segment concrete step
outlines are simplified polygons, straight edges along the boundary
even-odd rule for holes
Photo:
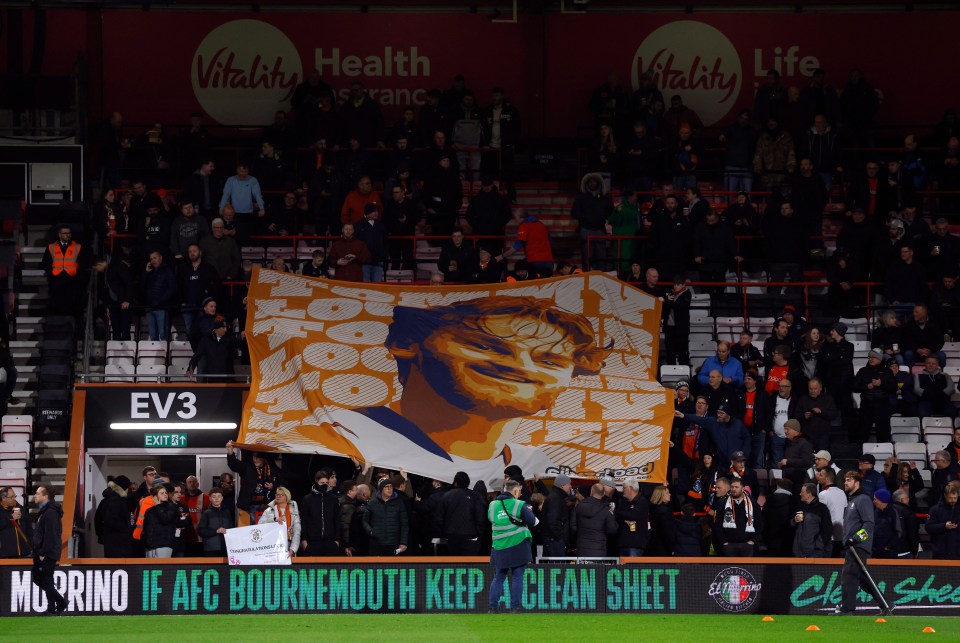
[[[35,478],[41,477],[52,478],[65,478],[66,474],[66,467],[53,467],[47,468],[34,466],[31,470],[31,475]]]
[[[69,444],[69,441],[47,440],[34,441],[34,446],[35,450],[44,450],[67,449]]]

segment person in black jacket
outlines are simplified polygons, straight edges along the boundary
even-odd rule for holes
[[[340,498],[340,544],[346,556],[365,555],[367,551],[367,537],[363,529],[362,521],[369,495],[369,487],[365,484],[357,484],[351,480],[346,480],[341,487],[342,494]]]
[[[576,499],[572,494],[572,483],[570,477],[564,474],[558,474],[555,479],[552,487],[547,495],[543,510],[544,520],[541,531],[544,544],[544,555],[550,557],[562,557],[566,555],[570,540],[570,522],[571,498]]]
[[[109,482],[106,489],[102,493],[103,498],[97,508],[95,516],[95,527],[99,542],[103,545],[105,558],[128,558],[133,557],[131,514],[127,490],[130,485],[130,480],[122,475]]]
[[[444,236],[451,234],[458,218],[460,209],[462,205],[463,185],[456,168],[452,166],[452,158],[450,154],[445,152],[440,154],[436,163],[425,168],[423,186],[421,192],[422,199],[427,221],[431,228],[431,235]]]
[[[947,484],[939,501],[932,507],[925,525],[926,531],[930,534],[933,547],[934,559],[943,560],[960,560],[960,507],[958,507],[958,497],[960,497],[960,481],[954,480]]]
[[[409,539],[409,521],[408,512],[405,505],[394,490],[392,478],[385,478],[380,481],[377,495],[368,503],[364,518],[364,528],[370,537],[370,556],[399,555],[407,550]]]
[[[300,502],[301,538],[301,552],[307,556],[336,556],[340,554],[340,504],[336,488],[337,480],[336,472],[328,468],[321,468],[315,475],[315,482],[311,488],[311,492]]]
[[[444,245],[438,261],[438,268],[444,275],[444,282],[467,282],[477,269],[478,260],[471,240],[465,240],[462,230],[457,227],[451,235],[451,242]]]
[[[848,328],[841,321],[833,325],[821,350],[820,359],[821,378],[825,389],[833,398],[839,409],[845,425],[848,425],[853,412],[852,398],[853,374],[853,361],[854,349],[853,344],[845,339]]]
[[[889,397],[896,392],[896,385],[889,369],[882,366],[883,353],[878,349],[871,349],[868,358],[868,363],[857,372],[854,382],[854,391],[861,393],[860,413],[857,431],[856,441],[861,443],[869,441],[871,431],[875,428],[877,442],[891,442],[890,418],[892,411]]]
[[[690,331],[690,308],[692,300],[692,291],[687,288],[685,280],[681,274],[677,274],[673,279],[673,285],[671,291],[664,297],[664,306],[662,314],[664,320],[663,329],[665,341],[665,349],[664,364],[690,364],[688,338]]]
[[[228,332],[225,320],[221,316],[217,316],[212,333],[201,338],[197,349],[188,366],[187,375],[192,376],[199,370],[199,375],[234,375],[234,366],[237,356],[237,346],[232,334]],[[224,382],[223,378],[206,378],[201,377],[200,381]]]
[[[693,241],[693,260],[697,267],[701,281],[714,282],[726,282],[726,269],[735,261],[739,263],[744,259],[737,253],[736,240],[732,229],[729,225],[722,223],[716,210],[711,208],[706,211],[704,221],[695,226]],[[719,294],[725,286],[715,286],[707,290],[714,294]]]
[[[912,366],[923,361],[929,355],[936,356],[941,368],[946,364],[946,354],[941,350],[944,343],[943,329],[935,321],[930,318],[927,306],[921,302],[914,306],[912,319],[905,324],[903,330],[903,355],[906,366]]]
[[[887,268],[884,278],[884,292],[887,302],[894,306],[900,306],[906,303],[925,300],[928,288],[927,283],[927,275],[924,266],[914,259],[914,250],[908,241],[899,247],[899,260],[891,263]]]
[[[912,554],[906,536],[906,529],[900,515],[892,504],[892,493],[886,489],[878,489],[873,496],[873,503],[875,510],[875,531],[872,542],[872,555],[877,558],[909,558]]]
[[[668,194],[663,197],[663,211],[652,215],[652,221],[646,246],[647,264],[657,267],[662,280],[670,280],[683,273],[691,256],[692,227],[690,221],[679,210],[677,195]]]
[[[675,554],[679,557],[696,557],[707,556],[709,551],[709,541],[704,538],[704,532],[701,520],[695,516],[697,509],[693,503],[685,503],[681,508],[681,515],[675,524],[676,534],[676,543]]]
[[[209,297],[216,297],[220,286],[220,280],[219,275],[214,267],[203,260],[202,251],[197,243],[190,243],[187,249],[187,257],[188,261],[180,262],[177,267],[177,280],[181,305],[181,310],[188,336],[190,335],[194,324],[202,313],[202,303]]]
[[[33,534],[33,557],[32,582],[45,592],[47,599],[47,615],[56,615],[66,610],[68,604],[65,598],[56,589],[54,582],[54,573],[62,551],[62,508],[53,499],[54,494],[50,488],[45,486],[38,486],[33,499],[39,508],[38,517]]]
[[[576,547],[578,557],[605,557],[607,553],[607,537],[617,534],[618,528],[612,511],[605,497],[603,484],[596,483],[591,487],[590,496],[582,501],[572,513],[571,528],[576,535]]]
[[[32,555],[31,544],[31,533],[30,522],[25,513],[18,505],[13,487],[2,487],[0,491],[0,558],[12,559],[17,558],[28,558]]]
[[[236,501],[237,515],[237,526],[247,526],[258,523],[259,517],[269,502],[273,500],[275,489],[281,484],[280,471],[276,464],[264,458],[262,453],[254,452],[249,459],[243,459],[235,454],[235,447],[236,443],[231,440],[226,443],[228,468],[242,476],[238,496]]]
[[[818,499],[817,485],[813,483],[805,483],[802,487],[800,493],[800,503],[790,520],[790,524],[795,527],[792,552],[795,558],[815,558],[830,557],[832,546],[832,520],[828,507]]]
[[[452,556],[477,556],[480,550],[480,538],[484,528],[484,503],[479,494],[469,488],[470,482],[469,475],[464,472],[456,472],[452,487],[443,494],[439,504],[439,516],[442,527],[442,532],[447,541],[447,553]]]
[[[139,303],[137,274],[133,266],[136,259],[132,244],[126,240],[120,244],[120,252],[114,256],[106,271],[105,278],[107,289],[106,297],[109,304],[109,308],[113,340],[130,340],[130,331],[135,310]]]
[[[796,512],[797,501],[793,491],[793,483],[787,479],[778,479],[776,483],[776,488],[773,492],[758,500],[757,504],[762,505],[763,539],[767,547],[767,555],[778,557],[788,557],[792,554],[793,536],[790,527],[790,518],[794,516]]]
[[[176,279],[173,270],[164,263],[164,254],[158,250],[153,250],[149,255],[149,261],[146,265],[143,281],[145,294],[146,315],[148,323],[150,341],[167,341],[170,325],[170,308],[175,302],[177,295]]]
[[[739,478],[731,481],[729,495],[721,508],[717,513],[714,530],[722,544],[724,556],[748,557],[754,556],[756,545],[761,541],[763,530],[762,514],[759,507],[744,491],[743,483]]]
[[[645,551],[646,556],[673,556],[676,544],[676,521],[670,505],[671,495],[669,488],[662,484],[653,489],[650,500],[650,538]]]
[[[365,282],[379,283],[384,281],[384,270],[388,257],[388,232],[386,226],[380,220],[380,211],[377,203],[367,203],[364,207],[363,220],[357,223],[355,233],[357,238],[364,242],[369,250],[370,258],[369,262],[363,264],[363,274]]]
[[[145,515],[142,539],[145,545],[147,558],[172,558],[176,527],[175,523],[178,512],[176,505],[169,499],[173,487],[168,484],[154,486],[151,490],[151,494],[154,498],[155,505],[148,509]]]
[[[796,215],[791,202],[785,202],[780,205],[779,216],[769,212],[763,219],[764,252],[770,269],[770,282],[783,282],[788,277],[791,282],[801,281],[801,273],[807,250],[806,244],[797,241],[808,237],[804,222]]]
[[[233,515],[227,508],[223,506],[224,492],[221,488],[217,487],[210,490],[207,494],[210,500],[210,507],[204,511],[197,526],[197,533],[202,539],[204,556],[211,557],[219,557],[227,555],[224,535],[227,529],[233,528]]]
[[[643,555],[649,538],[648,524],[649,510],[649,501],[639,491],[639,482],[633,478],[624,480],[622,495],[613,514],[619,528],[617,541],[620,556],[630,556],[637,557]]]
[[[597,173],[590,173],[585,175],[581,181],[581,190],[574,200],[571,211],[572,218],[577,221],[579,229],[581,257],[585,266],[593,269],[604,270],[609,268],[606,261],[607,242],[597,238],[606,235],[605,227],[607,220],[613,212],[613,202],[609,194],[602,176]]]

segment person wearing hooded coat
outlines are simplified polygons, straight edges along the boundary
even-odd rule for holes
[[[406,551],[409,541],[409,522],[408,511],[396,492],[391,478],[384,478],[379,482],[377,495],[369,501],[363,519],[364,528],[370,537],[369,554],[373,556],[398,555]]]
[[[578,222],[579,230],[581,257],[585,266],[591,269],[608,270],[606,258],[607,241],[590,237],[605,236],[607,220],[613,213],[613,202],[607,191],[603,177],[598,173],[588,173],[582,178],[580,186],[581,191],[574,200],[571,211],[572,218]]]
[[[102,499],[97,508],[95,516],[95,528],[99,542],[103,545],[105,558],[133,558],[132,539],[131,512],[127,489],[130,485],[130,480],[125,476],[121,475],[108,483],[102,494]]]

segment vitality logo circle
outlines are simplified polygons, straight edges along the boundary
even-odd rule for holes
[[[653,81],[663,94],[668,108],[671,95],[680,94],[685,104],[696,111],[705,125],[710,126],[722,120],[736,102],[741,88],[743,75],[739,53],[727,37],[714,27],[698,21],[684,20],[669,23],[657,29],[647,36],[637,50],[633,60],[631,74],[633,89],[639,88],[642,74],[649,73]]]
[[[293,92],[303,78],[301,58],[293,42],[279,29],[263,21],[246,19],[227,22],[212,30],[199,45],[193,57],[191,76],[195,96],[205,111],[220,123],[226,125],[259,125],[271,123],[276,110],[288,108]]]

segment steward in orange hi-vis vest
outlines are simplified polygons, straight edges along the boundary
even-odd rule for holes
[[[82,245],[72,240],[64,250],[59,243],[51,243],[48,247],[52,259],[51,274],[58,277],[63,272],[72,277],[77,275],[79,267],[79,263],[78,259]]]

